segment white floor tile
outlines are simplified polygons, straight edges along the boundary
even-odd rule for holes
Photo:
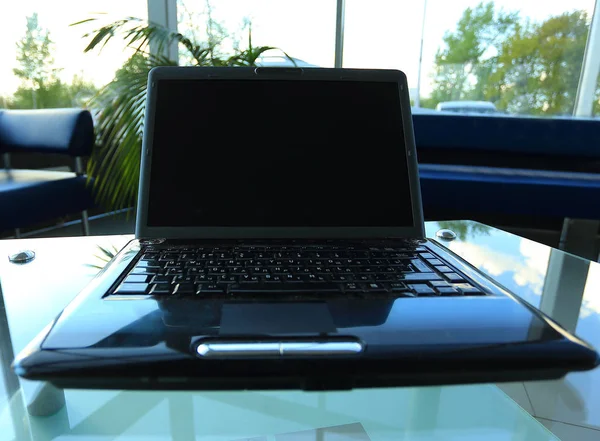
[[[600,370],[596,369],[597,371],[568,374],[565,379],[553,381],[531,382],[526,382],[525,386],[536,416],[550,420],[600,430],[600,383]]]
[[[553,421],[541,418],[537,418],[540,422],[562,441],[600,441],[600,431]]]
[[[497,384],[498,388],[499,388],[514,401],[518,404],[531,415],[535,416],[534,410],[528,397],[523,383],[518,382],[516,383],[501,383]]]

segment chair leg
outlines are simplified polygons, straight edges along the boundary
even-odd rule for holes
[[[19,239],[20,237],[21,239],[21,232],[20,228],[15,228],[14,233],[15,231],[15,238]]]
[[[85,210],[81,212],[82,227],[82,232],[84,236],[89,236],[90,234],[89,222],[87,210]]]

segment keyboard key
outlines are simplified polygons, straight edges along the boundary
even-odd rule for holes
[[[358,269],[358,273],[361,274],[373,274],[377,272],[375,267],[362,267]]]
[[[433,296],[436,294],[433,288],[429,287],[430,286],[419,284],[409,284],[408,287],[419,296]]]
[[[181,284],[177,284],[174,290],[174,294],[181,295],[190,295],[195,293],[196,289],[193,283],[179,283]]]
[[[190,261],[194,261],[196,258],[196,254],[192,253],[187,253],[179,256],[179,261],[190,262]]]
[[[194,283],[195,279],[195,275],[179,275],[174,277],[172,281],[174,283]],[[158,283],[160,282],[156,282],[154,283]]]
[[[169,275],[179,275],[184,273],[184,270],[181,268],[170,268],[172,269],[167,269],[166,274]]]
[[[451,286],[448,282],[441,280],[437,281],[431,281],[430,284],[435,287],[451,287]]]
[[[205,268],[190,268],[186,271],[190,275],[197,275],[208,274],[208,270]]]
[[[460,283],[465,282],[464,278],[460,275],[455,273],[444,273],[444,277],[450,281],[454,283]]]
[[[363,292],[363,288],[358,284],[354,283],[347,283],[343,285],[343,288],[345,292]]]
[[[412,265],[418,272],[431,272],[432,270],[424,263],[420,260],[418,259],[414,259],[410,261]]]
[[[162,268],[150,267],[135,267],[131,272],[130,274],[149,275],[153,275],[162,273],[164,271]]]
[[[143,268],[147,268],[151,267],[158,268],[162,268],[162,263],[156,260],[141,260],[136,263],[136,267]]]
[[[346,283],[353,282],[353,277],[350,275],[338,274],[340,275],[335,275],[331,276],[331,280],[332,282],[341,283]]]
[[[414,281],[433,281],[442,279],[438,274],[430,272],[431,273],[413,273],[399,274],[398,276],[399,280]]]
[[[432,265],[436,266],[440,266],[445,264],[441,261],[442,260],[437,259],[427,259],[427,262]]]
[[[437,266],[435,269],[440,272],[445,273],[450,273],[455,271],[451,268],[447,266],[441,265],[443,266]]]
[[[129,275],[124,281],[124,283],[147,283],[150,277],[151,276],[139,274],[132,274],[134,275]]]
[[[223,294],[225,293],[225,286],[218,284],[210,283],[212,284],[201,284],[197,285],[197,292],[196,290],[197,295],[200,295],[208,293]]]
[[[157,275],[153,277],[152,282],[153,283],[169,283],[169,284],[173,282],[173,276]]]
[[[253,284],[246,285],[244,284],[235,284],[230,286],[229,291],[231,293],[267,293],[280,292],[284,293],[289,292],[304,292],[308,293],[325,292],[341,292],[340,288],[337,284],[308,283],[286,282],[287,283]]]
[[[149,286],[147,283],[124,283],[119,286],[115,292],[115,294],[147,294]]]
[[[430,253],[420,253],[420,256],[425,259],[432,259],[437,257]]]
[[[154,295],[169,295],[171,294],[173,289],[173,285],[171,284],[154,284],[153,288],[151,289],[150,293]]]
[[[461,295],[461,293],[456,289],[452,287],[448,286],[449,287],[440,287],[436,288],[437,291],[440,295],[445,296],[454,296]]]
[[[459,291],[465,295],[486,295],[480,289],[468,284],[460,284],[462,285],[457,285],[456,287]]]
[[[371,283],[363,284],[363,287],[364,285],[366,291],[371,292],[387,292],[387,291],[383,284],[379,283],[375,283],[373,282]]]

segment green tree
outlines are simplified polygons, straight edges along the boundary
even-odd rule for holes
[[[443,38],[444,47],[439,49],[435,57],[434,90],[430,100],[426,101],[427,106],[434,107],[438,102],[465,99],[482,100],[493,86],[488,80],[490,74],[495,68],[497,64],[498,54],[506,38],[512,34],[517,27],[520,21],[518,13],[512,12],[496,11],[493,2],[479,4],[474,8],[467,8],[458,22],[456,30],[452,32],[446,32]]]
[[[25,36],[17,44],[17,60],[20,66],[14,69],[14,74],[21,79],[21,84],[12,98],[3,100],[3,106],[8,107],[22,109],[74,107],[81,107],[98,91],[94,85],[79,75],[75,75],[70,85],[65,83],[58,78],[59,69],[55,68],[52,53],[53,45],[49,31],[40,26],[37,13],[27,18]]]
[[[48,29],[44,29],[39,25],[37,12],[31,16],[27,17],[26,30],[25,36],[17,43],[17,57],[20,67],[14,69],[14,74],[22,80],[22,91],[27,90],[31,95],[32,108],[40,107],[38,93],[48,84],[56,81],[56,69],[53,68],[53,60],[51,53],[52,43]]]
[[[97,91],[96,86],[79,75],[76,75],[70,84],[62,82],[60,79],[56,79],[43,85],[40,89],[35,90],[35,94],[32,93],[32,89],[22,86],[18,88],[13,97],[9,100],[9,107],[19,109],[46,108],[86,107],[88,101],[94,96]]]
[[[439,102],[455,100],[480,100],[493,102],[498,109],[517,114],[548,115],[570,115],[573,111],[589,29],[589,17],[585,11],[575,11],[551,17],[539,23],[521,20],[516,12],[496,11],[492,2],[465,9],[454,31],[445,33],[443,47],[439,49],[435,59],[434,88],[430,98],[421,101],[425,107],[435,107]],[[594,108],[596,113],[600,111],[600,85],[599,81]]]
[[[490,75],[490,81],[496,85],[498,91],[493,95],[485,97],[497,102],[497,107],[513,113],[543,115],[572,114],[576,96],[589,29],[589,20],[586,11],[576,11],[549,18],[541,23],[519,27],[516,32],[503,42],[496,71]]]

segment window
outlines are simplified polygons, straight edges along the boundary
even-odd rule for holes
[[[347,0],[344,53],[344,67],[399,68],[407,73],[413,103],[417,106],[448,112],[546,116],[573,116],[586,44],[594,7],[594,0],[573,0],[567,3],[512,0],[463,0],[450,2],[443,0],[422,0],[412,3],[383,0],[364,2],[360,0]],[[598,82],[595,93],[595,110],[599,110],[600,86]],[[470,101],[459,106],[456,101]]]
[[[290,62],[281,51],[285,52],[300,66],[334,67],[336,0],[184,0],[178,2],[178,30],[185,35],[194,36],[196,40],[201,41],[210,38],[221,41],[220,48],[225,54],[231,54],[236,47],[243,49],[247,47],[249,31],[251,32],[253,46],[272,46],[282,51],[272,50],[264,53],[260,60],[261,64],[268,65],[290,64]]]
[[[112,80],[116,70],[120,68],[131,54],[132,50],[125,50],[124,43],[115,41],[105,47],[101,53],[95,51],[85,54],[84,49],[89,41],[83,35],[99,27],[99,23],[90,23],[74,26],[70,24],[94,17],[100,17],[102,22],[132,16],[147,18],[147,0],[104,0],[100,2],[84,2],[76,0],[53,2],[42,0],[31,0],[24,2],[12,2],[10,7],[5,7],[0,17],[0,67],[0,107],[33,108],[82,106],[98,88]]]
[[[343,61],[343,67],[350,68],[378,68],[401,69],[407,76],[412,99],[414,103],[417,84],[421,35],[421,26],[424,8],[423,0],[411,2],[404,2],[389,0],[371,0],[367,2],[360,0],[346,0],[345,15],[345,27]]]

